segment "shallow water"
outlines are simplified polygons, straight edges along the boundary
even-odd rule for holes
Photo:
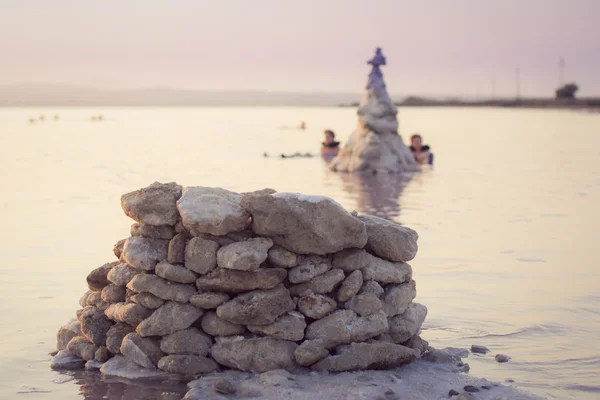
[[[323,128],[333,128],[344,142],[357,122],[353,108],[73,108],[69,109],[0,109],[0,167],[3,179],[0,188],[0,218],[4,226],[0,233],[0,377],[0,398],[39,399],[101,398],[112,390],[122,393],[128,390],[122,383],[100,382],[96,375],[77,375],[76,380],[48,369],[49,352],[54,350],[56,329],[75,315],[88,271],[112,259],[112,244],[126,236],[131,222],[120,210],[119,195],[157,181],[175,181],[184,185],[220,186],[239,191],[267,188],[331,196],[347,208],[388,217],[414,228],[420,233],[420,251],[413,263],[419,300],[430,308],[423,335],[434,347],[484,345],[493,351],[485,357],[470,356],[471,373],[500,381],[512,377],[518,387],[554,399],[595,399],[600,397],[600,285],[598,239],[600,192],[600,115],[581,112],[541,110],[465,109],[400,109],[401,132],[421,131],[435,153],[435,165],[409,176],[357,176],[330,173],[321,158],[281,159],[279,153],[317,152]],[[513,357],[509,363],[497,364],[492,357],[499,352]],[[307,131],[280,128],[307,120]],[[44,113],[47,120],[30,124],[27,119]],[[90,115],[102,113],[105,121],[91,122]],[[56,112],[61,116],[59,121],[49,120]]]

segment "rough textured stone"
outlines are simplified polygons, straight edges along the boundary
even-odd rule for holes
[[[273,266],[283,268],[292,268],[298,265],[298,257],[295,253],[291,252],[284,248],[280,246],[275,245],[269,250],[268,255],[268,259]]]
[[[136,236],[157,239],[169,240],[172,239],[175,233],[172,225],[152,225],[140,223],[134,223],[131,227],[130,232],[131,236]]]
[[[408,347],[417,351],[419,357],[425,353],[428,349],[429,347],[429,343],[418,335],[414,335],[407,341],[401,344],[404,346]]]
[[[123,250],[123,260],[137,270],[148,271],[153,271],[155,267],[159,262],[167,259],[168,251],[168,240],[144,238],[145,237],[131,237],[126,240]]]
[[[72,370],[83,369],[86,361],[79,357],[75,355],[71,354],[65,350],[60,350],[56,355],[52,357],[50,364],[50,368],[59,370],[63,369]]]
[[[120,263],[112,268],[107,275],[107,279],[114,284],[118,286],[126,286],[133,277],[140,272],[126,263]]]
[[[121,355],[117,355],[102,365],[100,371],[103,376],[122,378],[129,380],[137,379],[170,380],[176,380],[182,378],[178,375],[174,374],[170,374],[159,369],[151,368],[144,368],[125,357]],[[135,391],[134,398],[139,398],[139,391]],[[116,395],[121,396],[122,392]]]
[[[123,249],[126,239],[121,239],[123,240],[120,240],[115,244],[113,248],[113,252],[117,259],[120,259],[122,254]]]
[[[237,242],[220,248],[217,253],[217,263],[219,267],[223,268],[246,271],[254,271],[268,258],[268,251],[273,245],[272,239],[257,237],[241,242]]]
[[[294,309],[295,305],[290,296],[289,292],[282,284],[272,289],[262,290],[258,290],[242,294],[237,296],[233,299],[217,307],[217,315],[222,318],[233,323],[248,325],[267,325],[272,323],[281,315]]]
[[[301,341],[304,337],[304,331],[307,326],[303,315],[293,311],[278,318],[272,324],[266,325],[248,325],[248,330],[251,332],[270,336],[274,338],[292,341]]]
[[[339,252],[334,255],[332,263],[334,268],[339,268],[346,272],[350,272],[362,269],[368,265],[372,262],[372,257],[366,250],[362,249],[356,249],[346,249]]]
[[[414,280],[403,284],[387,286],[383,298],[383,309],[386,314],[391,317],[404,313],[412,301],[416,296],[416,284]]]
[[[181,354],[174,355],[168,355],[161,358],[158,363],[158,367],[162,370],[167,372],[185,375],[194,375],[212,372],[218,369],[218,366],[216,362],[209,358],[197,355]]]
[[[231,394],[236,393],[237,389],[235,385],[230,381],[227,379],[221,378],[217,378],[212,381],[212,387],[215,392],[220,393],[227,394]]]
[[[125,214],[136,221],[151,225],[175,225],[178,219],[178,212],[176,203],[182,194],[182,187],[174,183],[161,184],[158,181],[147,187],[125,194],[121,198],[121,205]]]
[[[91,293],[87,298],[86,305],[83,307],[92,306],[97,306],[98,303],[102,301],[101,296],[101,290],[96,292],[91,292]]]
[[[188,235],[184,233],[177,233],[170,241],[168,247],[168,252],[167,261],[172,264],[183,264],[185,261],[185,250],[188,239]]]
[[[150,293],[144,292],[142,293],[135,294],[130,297],[131,301],[151,310],[161,307],[164,303],[166,301]]]
[[[378,312],[382,309],[382,303],[377,296],[373,294],[367,293],[369,294],[360,294],[355,296],[348,301],[345,305],[346,308],[354,311],[358,314],[362,316],[368,316],[374,314]]]
[[[312,294],[302,297],[298,301],[298,308],[301,313],[310,318],[319,320],[337,309],[337,304],[334,300],[327,296],[319,294]]]
[[[201,327],[203,331],[212,336],[224,336],[237,335],[242,334],[246,330],[245,326],[239,324],[235,324],[228,321],[219,317],[214,311],[206,312],[202,319],[201,323]]]
[[[87,290],[82,296],[79,301],[79,304],[82,308],[87,306],[90,305],[94,305],[89,303],[88,302],[90,298],[93,294],[98,293],[91,290]]]
[[[385,291],[381,285],[375,281],[371,280],[365,282],[359,292],[359,294],[365,294],[369,293],[374,295],[378,297],[381,297],[384,293]]]
[[[198,276],[190,270],[182,266],[177,265],[173,265],[166,262],[161,262],[156,266],[155,273],[158,276],[169,281],[180,283],[195,283]]]
[[[165,280],[155,275],[147,274],[138,274],[128,283],[127,288],[137,293],[148,292],[164,300],[171,300],[181,302],[187,302],[196,291],[193,285],[174,283]]]
[[[177,201],[177,206],[182,218],[183,225],[195,236],[205,233],[216,235],[225,235],[231,232],[243,231],[247,226],[250,215],[245,209],[240,206],[242,195],[220,188],[198,187],[186,187],[183,191],[181,198]]]
[[[228,234],[223,236],[219,236],[206,233],[202,233],[197,236],[203,239],[213,241],[217,243],[221,246],[225,246],[237,242],[244,241],[249,239],[253,236],[253,232],[250,230],[245,230],[237,232],[231,232]]]
[[[91,271],[86,278],[89,289],[93,291],[101,291],[104,287],[110,283],[107,277],[108,273],[114,266],[119,263],[116,262],[105,264]]]
[[[316,254],[323,255],[336,252],[346,248],[356,247],[361,249],[366,244],[367,238],[366,229],[363,223],[356,217],[347,212],[340,204],[326,197],[316,196],[308,196],[290,193],[279,193],[271,195],[245,195],[240,204],[252,214],[252,229],[256,234],[272,238],[274,243],[299,254]]]
[[[305,341],[297,347],[294,353],[295,359],[297,363],[303,366],[309,366],[322,359],[329,355],[329,351],[325,348],[324,341],[320,339],[314,340],[307,340]]]
[[[427,314],[427,308],[423,305],[416,303],[411,303],[405,312],[389,319],[389,333],[390,335],[396,343],[401,343],[406,341],[411,337],[417,334],[423,323]]]
[[[185,265],[190,270],[200,274],[205,274],[214,269],[217,264],[217,252],[220,246],[216,242],[197,237],[191,239],[187,244],[185,250]]]
[[[359,217],[365,224],[368,236],[366,247],[368,251],[381,258],[396,262],[406,262],[412,260],[416,255],[418,248],[417,242],[418,238],[417,232],[407,227],[402,226],[398,223],[374,216],[367,215],[363,215]]]
[[[160,347],[163,352],[170,354],[190,354],[203,356],[207,355],[213,342],[211,337],[200,331],[194,327],[178,331],[177,331],[163,337],[160,343]]]
[[[116,322],[126,323],[134,327],[152,314],[152,310],[146,308],[141,305],[133,303],[117,303],[109,306],[103,313],[110,319]]]
[[[120,350],[122,354],[135,363],[142,367],[151,369],[157,367],[159,361],[165,354],[161,351],[158,340],[153,338],[143,337],[135,333],[129,333],[123,340]]]
[[[114,354],[120,354],[120,348],[123,340],[125,336],[129,334],[134,332],[134,328],[128,324],[122,323],[117,323],[110,328],[107,334],[106,346],[109,351]]]
[[[95,352],[100,347],[92,343],[86,337],[82,336],[76,336],[70,340],[67,346],[66,350],[71,354],[81,358],[86,361],[93,360],[95,356]]]
[[[480,345],[472,345],[471,348],[471,352],[474,353],[482,354],[486,354],[490,351],[487,347]]]
[[[297,367],[294,356],[294,351],[299,346],[292,342],[279,339],[267,338],[260,338],[258,339],[248,339],[215,344],[211,350],[211,356],[220,364],[227,367],[234,368],[244,371],[250,371],[260,373],[276,369],[282,369],[290,371]]]
[[[140,323],[136,328],[136,332],[142,336],[162,336],[167,335],[179,330],[186,329],[192,325],[192,324],[203,315],[203,311],[188,303],[180,303],[173,301],[169,301],[153,312],[151,316]]]
[[[509,356],[501,354],[497,354],[495,357],[495,360],[499,363],[504,363],[508,362],[511,358]]]
[[[386,343],[351,343],[353,344],[341,346],[337,350],[337,355],[329,356],[311,366],[311,369],[318,371],[343,371],[369,369],[387,369],[396,367],[413,361],[418,357],[417,351],[401,345]]]
[[[405,263],[394,263],[372,256],[370,264],[362,269],[363,279],[366,280],[374,280],[380,283],[402,283],[410,281],[412,278],[412,269],[410,265]]]
[[[299,265],[289,270],[288,275],[288,280],[293,284],[306,282],[319,275],[323,274],[332,268],[331,262],[328,258],[319,256],[302,256],[298,262]]]
[[[80,315],[78,319],[81,324],[81,330],[84,336],[90,340],[93,343],[97,345],[104,345],[106,341],[106,334],[113,324],[114,323],[105,316],[104,312],[94,307],[86,307]]]
[[[102,363],[107,361],[110,357],[109,351],[108,350],[106,346],[100,346],[97,351],[96,349],[94,360]]]
[[[309,290],[315,293],[319,293],[323,294],[332,292],[339,283],[343,281],[345,277],[343,271],[340,269],[333,269],[325,273],[312,278],[310,281],[295,285],[290,288],[290,293],[295,296],[300,295],[304,292]]]
[[[287,275],[287,270],[280,268],[260,268],[254,272],[231,270],[218,268],[206,275],[199,278],[195,283],[199,291],[217,291],[222,292],[237,293],[249,291],[257,289],[269,289],[273,288],[283,281]]]
[[[61,327],[57,333],[56,337],[57,339],[57,350],[62,350],[66,349],[68,342],[74,337],[83,335],[80,328],[80,322],[76,319],[71,319],[68,323]]]
[[[125,301],[125,295],[126,291],[125,287],[115,285],[111,283],[103,288],[101,292],[101,299],[108,303],[116,303]]]
[[[190,298],[190,303],[195,306],[202,309],[216,309],[218,306],[227,301],[230,300],[230,296],[228,294],[220,292],[206,292],[202,293],[198,293],[194,295]]]
[[[356,295],[361,288],[363,284],[363,279],[361,270],[355,270],[346,277],[338,290],[337,294],[337,298],[340,302],[344,302]]]
[[[354,311],[350,310],[338,310],[332,314],[312,323],[307,327],[306,334],[306,339],[323,339],[325,347],[330,348],[346,343],[363,341],[376,336],[388,330],[388,319],[382,311],[367,317],[358,317]]]

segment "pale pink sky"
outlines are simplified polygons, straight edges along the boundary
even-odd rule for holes
[[[491,93],[494,78],[498,95],[515,95],[515,67],[521,67],[522,95],[550,96],[558,82],[558,58],[563,55],[566,61],[566,78],[580,83],[581,95],[600,95],[600,0],[220,0],[109,0],[95,1],[73,0],[0,0],[0,84],[53,83],[94,86],[100,88],[128,88],[166,86],[179,88],[219,90],[258,89],[276,91],[359,92],[365,84],[368,68],[365,62],[380,45],[389,61],[384,71],[389,91],[396,94],[474,95],[477,91],[483,96]]]

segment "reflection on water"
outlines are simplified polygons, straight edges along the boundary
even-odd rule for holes
[[[400,215],[400,203],[399,199],[403,190],[411,180],[418,173],[413,172],[402,174],[356,174],[340,173],[336,174],[342,182],[342,187],[356,203],[357,211],[364,213],[378,216],[382,218],[391,219]]]
[[[178,382],[145,380],[138,381],[122,380],[115,378],[101,376],[100,372],[94,371],[79,371],[71,375],[75,378],[75,383],[80,386],[80,393],[84,399],[95,400],[108,399],[131,400],[179,400],[184,396],[187,391],[187,384]]]

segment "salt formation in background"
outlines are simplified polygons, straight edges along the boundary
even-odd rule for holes
[[[339,153],[330,163],[330,168],[335,171],[346,172],[400,172],[416,170],[416,165],[412,153],[404,143],[398,131],[397,109],[387,92],[380,66],[386,65],[386,58],[378,47],[375,56],[368,62],[372,67],[364,94],[358,109],[358,126]]]
[[[125,214],[135,220],[128,237],[115,244],[114,253],[118,260],[95,269],[87,277],[88,290],[81,299],[77,317],[59,330],[57,338],[58,353],[52,361],[53,368],[99,368],[103,374],[127,377],[189,377],[223,369],[259,372],[308,368],[317,371],[338,371],[390,368],[416,360],[428,350],[428,343],[417,336],[427,313],[426,307],[414,302],[416,288],[409,263],[417,253],[417,232],[396,223],[376,217],[347,212],[339,203],[325,197],[276,192],[269,189],[241,194],[219,188],[199,187],[182,187],[174,183],[154,185],[123,195],[121,201]]]

